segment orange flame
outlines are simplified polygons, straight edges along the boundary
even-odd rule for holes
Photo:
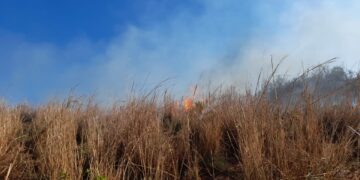
[[[192,109],[193,107],[193,100],[190,98],[185,98],[184,103],[183,105],[186,111],[188,111]]]
[[[192,86],[191,85],[190,90],[192,93],[192,97],[186,97],[183,102],[183,106],[186,111],[189,111],[195,107],[194,101],[197,89],[198,88],[196,84],[195,86]]]

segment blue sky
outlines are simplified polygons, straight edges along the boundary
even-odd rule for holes
[[[143,0],[99,1],[73,1],[67,0],[55,2],[36,0],[32,1],[8,0],[0,0],[0,96],[10,103],[27,102],[36,104],[44,102],[55,97],[62,98],[67,96],[72,88],[80,95],[95,95],[101,101],[107,102],[112,99],[120,98],[129,92],[133,82],[137,91],[146,92],[165,79],[170,79],[161,86],[177,94],[185,94],[189,86],[210,81],[216,84],[233,84],[241,86],[248,85],[260,70],[269,67],[269,58],[271,54],[277,59],[289,54],[287,62],[283,64],[282,73],[295,73],[301,70],[300,64],[307,66],[334,56],[340,56],[344,65],[356,66],[358,59],[356,40],[360,38],[360,24],[357,20],[360,16],[357,10],[360,6],[355,0],[344,3],[340,0],[328,1],[303,1],[257,0],[253,1],[221,0],[183,0],[179,1],[161,0],[147,1]]]
[[[41,0],[28,1],[20,0],[2,0],[0,3],[0,21],[2,28],[11,32],[16,33],[24,37],[29,41],[38,42],[50,41],[60,45],[63,45],[74,39],[81,37],[85,37],[95,41],[107,39],[111,38],[119,33],[123,33],[129,25],[139,26],[144,27],[160,21],[165,21],[179,11],[186,10],[191,11],[195,13],[201,10],[201,4],[191,0],[177,1],[156,1],[128,0],[114,1],[110,0],[106,1],[96,1],[92,0],[88,1],[76,1],[66,0],[59,2],[53,2]]]

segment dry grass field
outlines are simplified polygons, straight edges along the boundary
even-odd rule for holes
[[[243,95],[230,88],[224,92],[205,96],[200,100],[193,100],[184,107],[167,95],[131,98],[125,103],[107,108],[103,108],[90,101],[80,101],[70,98],[63,102],[53,102],[34,108],[24,105],[13,107],[2,103],[0,107],[0,179],[94,179],[98,180],[113,179],[308,179],[318,178],[333,179],[359,179],[360,175],[360,134],[360,107],[346,102],[336,105],[325,105],[313,102],[310,95],[304,96],[302,102],[290,107],[271,102],[262,96]]]
[[[0,0],[0,180],[360,180],[360,0],[104,0],[58,0]]]

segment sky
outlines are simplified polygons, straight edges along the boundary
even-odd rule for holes
[[[286,56],[280,67],[279,73],[295,76],[308,67],[335,57],[339,57],[336,63],[356,71],[359,66],[359,58],[358,43],[360,39],[360,2],[353,0],[300,0],[296,1],[284,0],[171,0],[106,0],[102,1],[86,0],[69,1],[19,0],[0,0],[0,96],[8,102],[15,103],[25,102],[35,104],[43,103],[54,98],[64,98],[74,92],[79,95],[94,96],[100,101],[107,102],[122,98],[133,91],[145,93],[156,87],[169,90],[176,95],[185,95],[194,84],[235,85],[241,88],[252,87],[260,71],[265,73],[271,71],[271,59],[276,63]]]

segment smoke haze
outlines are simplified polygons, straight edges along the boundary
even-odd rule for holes
[[[272,56],[275,63],[283,57],[288,56],[282,64],[279,73],[285,73],[292,77],[301,72],[304,67],[308,67],[335,57],[339,57],[338,64],[356,70],[359,64],[358,41],[360,37],[360,12],[360,3],[354,0],[350,1],[272,1],[261,0],[248,2],[232,0],[217,1],[205,0],[197,1],[199,7],[195,9],[185,8],[157,22],[152,22],[145,26],[129,25],[126,30],[110,39],[95,41],[85,37],[80,37],[62,46],[57,45],[51,42],[31,42],[25,37],[0,29],[0,45],[1,61],[9,61],[8,67],[1,67],[1,71],[8,72],[8,77],[2,77],[0,92],[11,102],[15,102],[27,100],[31,102],[41,102],[49,98],[66,96],[69,90],[74,87],[79,94],[94,94],[100,99],[107,102],[124,96],[131,88],[134,82],[136,90],[148,91],[164,80],[168,79],[161,87],[169,89],[176,94],[185,94],[190,86],[194,84],[210,81],[214,84],[220,84],[227,85],[234,84],[241,87],[253,86],[261,70],[266,74],[271,68],[270,57]],[[157,6],[152,6],[149,11],[156,11]]]

